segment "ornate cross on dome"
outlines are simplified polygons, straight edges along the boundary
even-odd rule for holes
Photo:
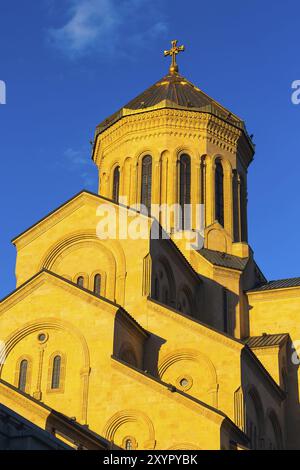
[[[176,55],[180,52],[185,50],[185,46],[181,45],[182,46],[177,46],[177,44],[178,40],[172,40],[171,42],[172,46],[170,50],[165,50],[164,52],[164,56],[171,56],[172,58],[172,60],[171,65],[169,70],[171,74],[178,73],[178,66],[176,62]]]

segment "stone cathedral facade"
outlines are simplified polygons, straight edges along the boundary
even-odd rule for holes
[[[171,50],[164,53],[172,57],[172,64],[167,75],[96,127],[92,158],[99,171],[99,194],[82,191],[14,239],[17,252],[15,290],[0,302],[0,332],[4,344],[0,369],[0,403],[9,410],[66,444],[78,448],[169,449],[300,449],[300,419],[297,341],[300,336],[300,278],[268,282],[257,265],[247,237],[247,173],[254,154],[254,146],[243,121],[179,74],[176,57],[182,48],[173,40]],[[115,217],[114,228],[117,234],[133,221],[139,228],[133,236],[101,236],[99,227],[104,213]],[[168,210],[174,206],[183,211]],[[200,212],[201,226],[196,221]]]

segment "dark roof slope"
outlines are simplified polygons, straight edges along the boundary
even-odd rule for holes
[[[289,335],[285,333],[283,334],[264,334],[260,336],[257,336],[249,337],[245,339],[245,343],[251,348],[255,348],[268,347],[278,346],[284,342],[288,337]]]
[[[167,75],[148,88],[124,106],[118,111],[100,123],[96,129],[96,135],[102,132],[111,125],[124,116],[123,109],[135,111],[147,111],[147,109],[159,104],[163,101],[168,101],[171,107],[179,109],[183,108],[193,110],[210,113],[215,115],[225,120],[229,123],[243,130],[249,139],[245,126],[244,121],[237,116],[233,114],[194,85],[178,73]]]
[[[215,265],[227,268],[243,271],[245,268],[249,258],[243,258],[225,253],[205,248],[203,248],[197,251],[200,254],[211,263]]]
[[[270,281],[260,285],[248,291],[248,292],[255,291],[263,291],[277,289],[285,288],[300,287],[300,277],[296,277],[294,278],[293,278],[277,280]]]

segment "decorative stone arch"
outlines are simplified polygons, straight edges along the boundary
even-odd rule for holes
[[[17,329],[4,340],[5,346],[4,350],[0,352],[7,359],[10,353],[19,342],[34,332],[38,332],[44,329],[53,330],[61,330],[69,332],[78,339],[81,345],[82,365],[80,374],[82,382],[81,419],[84,424],[87,424],[87,415],[88,393],[89,385],[90,363],[90,356],[88,346],[84,336],[74,325],[66,321],[64,321],[54,318],[48,317],[50,318],[45,317],[38,320],[26,323],[21,329]],[[1,378],[3,367],[5,364],[4,358],[0,356],[0,376]]]
[[[172,271],[170,264],[168,260],[165,256],[161,255],[157,257],[156,257],[154,261],[152,262],[153,274],[153,280],[158,274],[158,267],[160,263],[165,272],[168,284],[168,288],[170,297],[169,298],[169,302],[170,306],[175,306],[176,299],[175,295],[176,291],[176,285],[175,278]]]
[[[198,156],[198,152],[193,148],[189,146],[183,145],[182,146],[178,146],[174,151],[174,153],[175,161],[178,162],[180,161],[180,157],[185,154],[189,156],[191,160],[191,162],[194,160],[196,160]]]
[[[209,370],[210,374],[208,387],[207,392],[211,395],[212,399],[213,406],[218,409],[218,381],[216,369],[214,365],[210,359],[207,355],[199,351],[192,349],[181,349],[172,352],[163,357],[159,362],[158,372],[159,376],[162,380],[165,373],[171,366],[177,362],[184,361],[190,361],[198,363],[202,362],[206,364]]]
[[[143,449],[154,449],[156,444],[155,437],[155,433],[153,424],[150,418],[144,413],[138,410],[127,409],[129,410],[123,410],[116,413],[110,418],[106,424],[103,429],[102,434],[108,441],[114,442],[114,438],[117,431],[122,425],[131,422],[136,422],[142,424],[147,427],[148,433],[148,438],[143,444]]]
[[[224,173],[225,175],[225,172],[232,172],[232,166],[230,161],[220,153],[215,153],[217,154],[213,154],[211,158],[212,163],[215,164],[215,163],[217,159],[220,160],[221,163],[223,167]]]
[[[273,429],[274,434],[276,441],[277,450],[281,450],[284,448],[283,445],[283,439],[282,432],[279,420],[276,413],[274,409],[270,408],[267,411],[266,415],[270,422]]]
[[[168,160],[169,156],[170,158],[171,153],[169,149],[168,148],[164,148],[164,150],[161,150],[159,156],[159,161],[162,163],[164,159],[166,159]]]
[[[191,289],[190,288],[187,284],[180,284],[177,288],[176,290],[177,294],[176,303],[176,307],[178,310],[178,304],[179,298],[181,293],[183,293],[186,298],[188,306],[188,310],[184,309],[179,310],[190,315],[193,315],[195,309],[195,305],[194,296]]]
[[[205,228],[204,233],[204,244],[205,248],[207,248],[218,251],[223,252],[231,252],[232,246],[232,238],[217,221]]]
[[[135,153],[133,157],[133,161],[135,162],[137,166],[140,166],[143,158],[148,155],[149,155],[152,157],[153,161],[155,161],[159,159],[159,155],[156,149],[146,146],[144,146]]]
[[[115,281],[111,286],[106,285],[106,291],[107,297],[122,305],[124,304],[125,292],[126,266],[126,260],[124,252],[120,244],[117,240],[107,239],[109,240],[100,240],[94,231],[87,231],[83,232],[75,232],[60,240],[51,246],[40,263],[38,271],[45,269],[54,271],[54,266],[64,256],[72,251],[72,250],[77,249],[79,244],[83,244],[90,245],[92,242],[102,249],[108,258],[111,272],[114,273]]]
[[[83,278],[83,286],[81,287],[88,288],[89,288],[89,285],[90,281],[89,276],[87,273],[83,272],[79,271],[81,272],[76,272],[73,276],[73,278],[71,279],[73,283],[78,285],[78,280],[80,277]]]

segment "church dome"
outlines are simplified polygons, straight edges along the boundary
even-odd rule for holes
[[[165,108],[172,108],[190,111],[195,111],[212,114],[245,131],[246,131],[244,123],[241,119],[229,111],[202,91],[196,86],[178,73],[169,73],[129,102],[118,111],[100,123],[96,129],[96,135],[104,131],[113,124],[123,117],[133,114]]]

